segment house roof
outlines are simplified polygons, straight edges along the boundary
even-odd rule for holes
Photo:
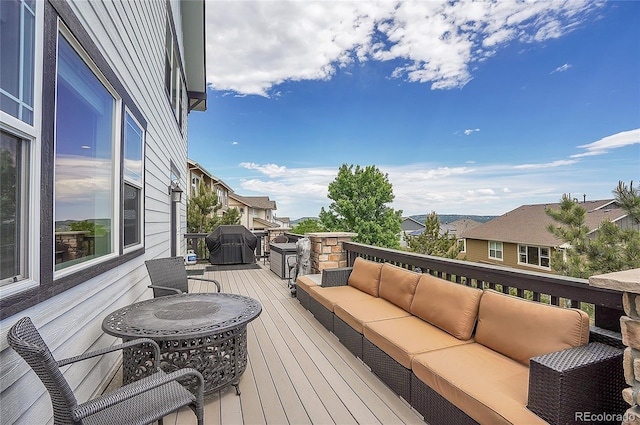
[[[206,48],[205,31],[206,27],[205,22],[205,0],[183,0],[180,4],[182,20],[185,71],[187,84],[187,92],[189,100],[189,110],[206,111],[207,90],[206,92]]]
[[[268,196],[242,196],[235,193],[230,193],[229,196],[233,199],[246,205],[249,207],[261,209],[266,210],[276,210],[276,202],[271,200],[270,200]]]
[[[482,224],[483,223],[470,219],[461,219],[442,225],[441,228],[445,231],[449,231],[450,234],[455,235],[459,235],[464,233]]]
[[[563,242],[547,231],[547,226],[554,223],[553,219],[546,214],[545,208],[560,209],[560,203],[544,204],[524,205],[485,223],[464,232],[459,236],[467,239],[490,240],[512,243],[523,243],[542,246],[560,246]],[[604,220],[615,222],[626,216],[625,212],[616,205],[614,200],[588,201],[580,204],[586,211],[585,225],[592,231],[596,230]]]
[[[205,175],[211,179],[214,183],[222,186],[227,189],[230,193],[233,189],[228,185],[224,181],[212,174],[198,163],[191,159],[187,159],[187,163],[191,171],[196,169],[200,171]]]
[[[279,227],[279,225],[257,217],[254,217],[253,220],[254,224],[254,228],[262,228],[260,227],[267,228],[275,228]]]

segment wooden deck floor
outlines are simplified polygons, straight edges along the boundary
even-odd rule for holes
[[[241,396],[236,396],[233,386],[205,399],[205,424],[424,424],[421,417],[371,373],[363,363],[342,346],[335,336],[329,332],[289,294],[286,280],[282,280],[268,269],[268,264],[259,270],[223,271],[206,272],[205,277],[216,279],[221,282],[223,291],[247,295],[259,300],[263,307],[261,315],[248,325],[248,366],[240,382]],[[164,424],[179,425],[196,424],[193,412],[187,409],[164,419]],[[207,292],[209,288],[197,286],[197,281],[190,281],[196,284],[191,292]]]

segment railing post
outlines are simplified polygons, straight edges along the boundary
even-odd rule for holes
[[[621,396],[630,406],[623,418],[622,425],[640,425],[640,408],[638,404],[640,400],[639,394],[640,390],[640,269],[634,269],[625,271],[594,276],[589,279],[590,286],[623,291],[623,305],[626,316],[620,317],[620,324],[623,344],[627,347],[624,353],[623,362],[625,379],[629,387],[623,390]]]
[[[311,251],[310,258],[312,274],[319,273],[325,269],[330,268],[347,267],[347,253],[343,246],[343,242],[349,242],[358,234],[347,232],[318,232],[307,234],[311,243]]]

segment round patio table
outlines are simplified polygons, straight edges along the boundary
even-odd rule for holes
[[[108,334],[122,338],[123,342],[143,337],[152,339],[159,344],[161,352],[160,366],[166,373],[186,367],[196,368],[203,376],[205,383],[204,394],[208,395],[229,385],[234,385],[239,395],[239,380],[247,365],[247,344],[246,325],[261,313],[261,304],[255,299],[241,295],[226,293],[191,293],[155,298],[132,304],[112,312],[103,320],[102,329]],[[150,375],[153,371],[151,359],[153,350],[139,346],[123,350],[123,382],[126,384]],[[182,382],[191,387],[195,387],[196,382]]]

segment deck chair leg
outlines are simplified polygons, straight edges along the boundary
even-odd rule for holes
[[[232,385],[234,386],[236,391],[236,395],[239,396],[241,395],[241,392],[239,388],[239,383],[233,383]]]

